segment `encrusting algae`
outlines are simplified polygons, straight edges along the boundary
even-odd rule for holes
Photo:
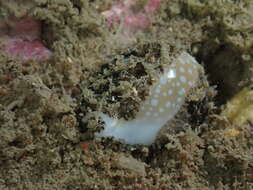
[[[1,50],[0,87],[0,179],[0,190],[15,189],[39,190],[92,189],[96,190],[111,189],[161,190],[174,189],[253,189],[253,166],[252,153],[253,141],[252,124],[248,123],[249,116],[244,115],[244,107],[249,114],[252,107],[250,88],[239,97],[234,96],[241,88],[237,88],[238,83],[253,77],[249,70],[252,66],[252,46],[253,48],[252,15],[253,1],[247,0],[237,1],[219,1],[181,0],[163,1],[153,16],[143,9],[148,2],[159,2],[159,0],[99,0],[87,1],[57,0],[53,1],[37,0],[16,0],[8,2],[17,14],[12,14],[6,7],[7,1],[0,1],[0,18],[7,11],[17,18],[28,18],[18,16],[29,9],[29,16],[42,24],[42,31],[39,41],[53,53],[49,60],[32,60],[25,64],[17,58]],[[189,51],[205,68],[206,74],[200,72],[197,86],[190,90],[189,85],[182,87],[186,89],[184,95],[162,97],[162,93],[156,94],[155,90],[160,80],[152,80],[157,76],[165,76],[169,69],[176,70],[176,78],[172,78],[160,88],[161,92],[170,87],[176,95],[180,89],[172,86],[182,73],[177,69],[180,63],[173,62],[181,51]],[[115,124],[107,134],[128,142],[134,138],[136,143],[153,143],[156,134],[154,130],[158,131],[163,122],[167,122],[159,133],[155,142],[149,147],[133,146],[109,140],[94,140],[94,133],[98,136],[109,130],[108,125],[99,134],[99,130],[104,124],[93,114],[99,112]],[[124,18],[113,24],[111,28],[107,27],[108,20],[101,14],[121,2],[136,2],[137,6],[126,10],[133,14],[124,13]],[[215,125],[222,120],[219,107],[233,96],[240,100],[238,104],[230,101],[235,107],[229,106],[224,109],[237,112],[239,116],[227,113],[228,125]],[[148,20],[148,28],[143,29],[139,24],[129,29],[124,27],[125,20],[131,16],[137,17],[141,12]],[[176,102],[178,97],[182,98],[182,103],[176,103],[180,108],[166,108],[166,102]],[[155,124],[156,112],[160,116],[167,114],[165,120]],[[114,131],[126,132],[125,136],[115,136]],[[153,98],[159,99],[155,108],[150,102]],[[232,118],[244,117],[242,125]],[[146,118],[143,122],[136,122],[138,117]],[[35,4],[31,10],[26,4]],[[217,97],[223,99],[216,104]],[[134,122],[144,126],[133,126]],[[148,131],[153,134],[145,136]],[[180,82],[180,86],[187,83]],[[242,105],[240,102],[250,103]],[[226,96],[227,91],[231,92]]]
[[[251,88],[250,87],[246,87],[243,89],[228,102],[225,109],[222,113],[221,115],[226,117],[230,122],[231,124],[238,125],[242,125],[249,121],[250,122],[252,122],[253,120],[253,101],[252,96],[253,92]]]
[[[115,119],[108,116],[102,113],[97,113],[102,119],[105,123],[104,130],[96,134],[98,138],[99,137],[113,137],[124,140],[127,144],[140,144],[149,145],[153,143],[159,130],[166,124],[168,120],[172,119],[179,110],[182,105],[189,90],[195,85],[199,78],[199,72],[200,66],[197,62],[192,56],[185,52],[183,52],[178,56],[172,64],[165,66],[163,75],[154,84],[151,88],[150,94],[149,95],[140,107],[139,111],[136,115],[135,119],[127,121],[122,119]]]

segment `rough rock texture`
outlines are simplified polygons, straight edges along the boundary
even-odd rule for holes
[[[11,26],[5,21],[12,16],[19,18],[32,18],[41,23],[41,34],[39,41],[53,53],[49,60],[30,60],[25,64],[21,64],[20,58],[6,54],[1,44],[0,59],[0,190],[89,189],[99,190],[108,189],[164,190],[173,189],[252,189],[252,175],[253,171],[252,154],[253,138],[251,117],[243,118],[245,122],[234,124],[228,115],[220,115],[223,111],[222,104],[230,101],[230,97],[239,98],[245,98],[245,93],[241,89],[247,89],[247,93],[251,93],[250,88],[252,73],[250,69],[253,63],[252,54],[252,12],[253,2],[248,0],[238,1],[163,0],[154,14],[149,27],[134,34],[129,43],[128,38],[119,38],[120,25],[109,28],[102,13],[118,3],[111,0],[96,0],[92,1],[80,0],[56,0],[52,1],[38,0],[15,0],[10,1],[0,1],[0,35],[7,35]],[[102,111],[112,116],[124,117],[126,119],[133,118],[141,103],[147,95],[154,80],[161,72],[165,63],[171,62],[171,57],[182,51],[187,51],[197,59],[204,67],[206,72],[201,78],[198,85],[188,96],[182,108],[172,121],[163,128],[157,141],[152,146],[129,146],[112,139],[95,139],[93,134],[103,128],[103,122],[94,116],[96,111]],[[140,6],[141,10],[148,1],[142,0]],[[253,112],[250,107],[246,106],[248,115]],[[19,35],[19,32],[12,32],[6,36]],[[24,32],[22,36],[32,37]]]
[[[38,61],[43,60],[47,60],[52,54],[49,49],[44,46],[40,40],[41,36],[41,22],[32,17],[27,15],[27,11],[17,17],[13,15],[7,16],[4,19],[0,19],[0,26],[1,30],[0,37],[1,42],[0,43],[0,47],[7,53],[12,56],[20,59],[21,63],[25,63],[30,60],[34,60]],[[11,3],[6,3],[8,4],[4,6],[11,6]]]

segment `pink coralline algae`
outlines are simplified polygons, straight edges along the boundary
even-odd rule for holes
[[[41,22],[38,21],[30,17],[25,17],[21,19],[18,19],[14,17],[10,17],[12,18],[9,18],[8,23],[10,29],[8,33],[9,36],[31,41],[39,39],[41,34]]]
[[[40,40],[41,30],[41,23],[32,18],[28,17],[25,17],[21,19],[19,19],[11,17],[12,18],[9,18],[7,23],[3,24],[2,25],[3,30],[1,31],[7,31],[3,33],[2,32],[0,37],[0,41],[3,47],[3,50],[8,53],[12,56],[22,59],[22,63],[26,63],[28,60],[32,60],[41,61],[46,60],[52,55],[51,51],[44,46],[41,42]]]
[[[16,38],[12,39],[14,38],[7,40],[7,42],[5,45],[4,50],[12,55],[12,56],[21,58],[21,59],[25,61],[28,60],[46,60],[50,57],[51,53],[41,42],[37,40],[35,41],[27,41],[20,39]]]
[[[150,25],[155,12],[159,7],[160,5],[160,0],[148,0],[146,4],[141,8],[138,8],[138,4],[136,3],[139,1],[131,0],[124,0],[126,1],[121,1],[112,6],[109,10],[102,12],[102,14],[105,18],[107,21],[109,27],[110,27],[114,24],[122,24],[123,29],[128,31],[132,31],[141,30],[148,28]]]

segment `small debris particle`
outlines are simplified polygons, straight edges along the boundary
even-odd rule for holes
[[[127,169],[125,170],[131,171],[139,175],[144,176],[146,175],[145,167],[145,163],[142,162],[132,157],[127,157],[124,155],[120,155],[115,159],[115,163],[114,163],[116,168],[123,169]]]

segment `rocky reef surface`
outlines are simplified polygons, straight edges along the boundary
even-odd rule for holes
[[[151,190],[188,189],[253,189],[253,122],[252,89],[253,41],[253,2],[249,0],[236,1],[232,0],[223,1],[217,0],[208,1],[196,0],[95,0],[91,1],[81,0],[13,0],[0,2],[0,190],[88,189],[100,190],[107,189]],[[105,129],[105,122],[97,113],[103,113],[110,117],[126,121],[133,120],[152,90],[152,87],[182,52],[188,52],[202,67],[196,86],[189,91],[176,115],[166,123],[157,136],[155,142],[150,145],[130,145],[119,139],[111,138],[97,138],[96,134]]]

